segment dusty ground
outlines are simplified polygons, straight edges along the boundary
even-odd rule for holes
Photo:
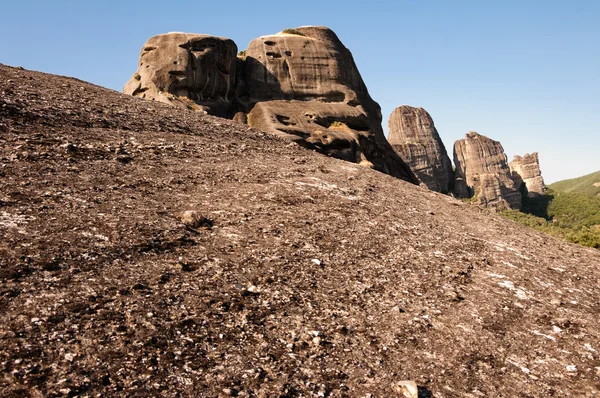
[[[416,380],[422,397],[600,397],[600,251],[570,245],[457,201],[360,166],[322,156],[231,122],[136,99],[73,79],[0,66],[0,396],[105,396],[391,397],[399,380]],[[188,227],[179,217],[190,209],[206,218]]]

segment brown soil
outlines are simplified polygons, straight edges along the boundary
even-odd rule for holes
[[[228,121],[129,97],[82,81],[0,66],[0,396],[106,396],[391,397],[399,380],[416,380],[422,397],[597,397],[600,390],[600,252],[565,243],[466,204],[354,164],[332,159]],[[197,211],[188,224],[181,222],[184,211]]]

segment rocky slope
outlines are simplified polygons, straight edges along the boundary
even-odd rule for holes
[[[460,198],[468,198],[473,197],[477,203],[490,207],[521,209],[522,196],[513,182],[504,149],[500,143],[475,132],[468,132],[464,139],[456,141],[454,147],[455,181],[455,195]]]
[[[564,243],[451,198],[350,163],[329,158],[230,121],[120,94],[76,80],[0,66],[0,396],[283,396],[394,397],[401,380],[416,380],[422,397],[590,397],[599,394],[600,351],[600,252]]]
[[[394,110],[388,120],[388,140],[394,149],[409,166],[418,178],[430,189],[438,192],[449,193],[453,187],[453,168],[445,147],[436,129],[432,118],[425,109],[402,105]]]
[[[536,152],[530,154],[526,154],[522,157],[516,155],[509,165],[516,190],[522,190],[522,184],[525,184],[526,191],[529,198],[534,198],[543,194],[546,188],[541,173],[538,153]]]
[[[230,117],[272,134],[292,140],[304,146],[334,157],[363,165],[411,182],[418,182],[410,169],[394,151],[382,134],[380,106],[370,97],[350,52],[329,28],[306,26],[253,40],[241,58],[236,61],[237,46],[229,39],[193,34],[173,33],[152,37],[142,48],[138,71],[125,87],[123,92],[147,99],[154,99],[192,109],[203,109],[214,115]]]

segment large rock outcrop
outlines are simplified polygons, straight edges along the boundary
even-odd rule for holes
[[[255,39],[238,60],[236,44],[228,39],[199,34],[172,33],[155,36],[146,43],[141,51],[138,71],[124,88],[124,93],[173,104],[195,110],[203,110],[213,115],[231,118],[268,132],[297,142],[301,145],[334,157],[358,163],[417,184],[417,180],[410,169],[394,151],[383,135],[380,107],[369,95],[350,52],[330,29],[323,27],[301,27],[296,29],[287,29],[280,33]]]
[[[245,88],[247,93],[248,123],[252,126],[295,141],[304,146],[335,157],[368,166],[383,172],[413,182],[417,182],[410,169],[394,151],[385,138],[381,125],[381,113],[379,105],[370,97],[350,52],[342,43],[331,29],[324,27],[301,27],[272,35],[260,37],[252,41],[246,51],[245,74]]]
[[[429,189],[444,193],[449,193],[453,185],[453,168],[445,147],[435,127],[433,120],[427,111],[421,107],[417,108],[406,105],[402,105],[394,110],[388,119],[388,140],[394,149],[409,166],[414,173]]]
[[[141,51],[138,70],[124,87],[123,93],[168,103],[191,109],[202,110],[217,116],[230,116],[236,75],[237,53],[237,46],[231,39],[200,34],[178,33],[168,33],[152,37],[144,45]]]
[[[530,154],[526,154],[522,157],[516,155],[509,165],[516,188],[522,192],[526,192],[527,196],[531,198],[534,198],[543,194],[546,188],[544,182],[540,169],[538,153],[536,152]]]
[[[455,194],[460,198],[468,198],[472,197],[480,204],[490,207],[521,209],[522,198],[512,179],[504,149],[500,143],[475,132],[468,132],[464,139],[456,141],[454,147],[455,179]]]

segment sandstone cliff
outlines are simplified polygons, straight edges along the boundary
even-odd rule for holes
[[[418,182],[410,169],[394,151],[382,134],[380,106],[370,97],[350,52],[330,29],[323,27],[303,27],[253,40],[243,56],[237,59],[237,46],[229,39],[197,34],[173,33],[156,36],[148,40],[141,52],[138,70],[124,88],[124,93],[147,99],[152,99],[190,109],[205,111],[213,115],[231,118],[276,135],[295,141],[301,145],[331,156],[360,164],[414,183]]]
[[[523,192],[522,184],[525,184],[525,188],[528,197],[536,197],[543,194],[546,188],[544,182],[540,169],[538,153],[536,152],[530,154],[526,154],[522,157],[516,155],[509,165],[516,188]]]
[[[522,204],[522,198],[512,179],[504,150],[500,143],[475,132],[469,132],[464,139],[456,141],[454,147],[455,179],[455,195],[460,198],[468,198],[473,197],[480,204],[491,207],[520,209]]]
[[[123,93],[171,104],[181,107],[198,110],[203,110],[211,114],[224,117],[231,115],[237,63],[237,47],[231,39],[198,34],[178,33],[168,33],[152,37],[144,45],[141,51],[138,70],[124,87]]]
[[[444,193],[450,193],[453,183],[453,168],[445,147],[428,112],[424,109],[404,105],[395,109],[390,116],[388,122],[388,140],[394,149],[409,166],[415,174],[429,189]]]
[[[381,124],[381,113],[379,105],[370,97],[350,52],[342,43],[331,29],[324,27],[302,27],[272,35],[260,37],[252,41],[246,51],[245,81],[248,98],[248,123],[252,126],[295,141],[304,146],[335,157],[368,166],[383,172],[413,182],[417,182],[409,168],[393,150],[383,135]]]

